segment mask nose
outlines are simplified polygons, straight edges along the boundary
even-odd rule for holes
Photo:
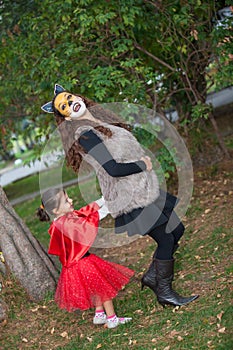
[[[69,108],[71,106],[73,102],[72,101],[68,101]]]

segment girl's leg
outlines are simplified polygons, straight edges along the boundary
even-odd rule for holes
[[[101,306],[97,306],[95,310],[95,314],[93,320],[93,324],[105,324],[106,322],[106,316],[103,305],[99,305]]]
[[[109,300],[105,302],[104,301],[103,305],[105,309],[107,316],[107,327],[110,328],[114,328],[118,326],[120,324],[124,324],[132,320],[132,318],[120,317],[118,317],[116,316],[112,300]]]
[[[109,300],[105,302],[104,301],[103,305],[106,312],[107,317],[109,317],[113,315],[115,315],[115,309],[114,311],[113,301],[111,300]]]
[[[97,311],[95,312],[99,312],[104,311],[103,305],[99,306],[97,306],[95,310]]]

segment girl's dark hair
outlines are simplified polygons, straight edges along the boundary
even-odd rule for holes
[[[51,188],[42,194],[41,203],[40,207],[37,210],[36,214],[39,218],[40,221],[51,221],[50,216],[53,216],[53,210],[59,207],[60,201],[60,199],[58,195],[60,192],[64,192],[63,188]]]
[[[64,116],[55,108],[54,103],[57,94],[52,101],[55,119],[60,133],[65,153],[67,165],[74,170],[77,174],[82,161],[82,153],[86,152],[80,144],[78,140],[75,139],[75,132],[78,127],[90,125],[100,132],[108,137],[112,137],[112,133],[110,129],[102,125],[97,124],[93,122],[85,120],[78,120],[66,121]],[[88,109],[93,116],[97,119],[109,124],[124,128],[129,131],[131,131],[131,127],[123,122],[115,113],[102,107],[97,103],[81,95],[75,95],[82,98]]]

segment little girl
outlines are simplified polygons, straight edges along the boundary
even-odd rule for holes
[[[62,269],[55,294],[55,301],[60,308],[72,311],[79,309],[84,310],[95,307],[95,314],[93,320],[93,324],[106,324],[108,328],[113,328],[121,324],[131,321],[131,318],[121,317],[116,316],[112,300],[133,275],[134,271],[126,267],[112,262],[108,262],[95,255],[88,252],[88,250],[93,243],[97,234],[99,220],[109,214],[102,198],[78,210],[74,210],[72,200],[62,188],[52,188],[42,194],[42,203],[36,214],[41,221],[50,221],[50,216],[54,217],[52,222],[48,231],[51,236],[48,253],[57,255],[62,265]]]

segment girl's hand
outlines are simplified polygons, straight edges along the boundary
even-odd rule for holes
[[[142,157],[141,160],[144,161],[145,165],[146,163],[146,169],[147,171],[151,171],[153,167],[152,165],[151,158],[148,156],[144,156],[146,157]]]

